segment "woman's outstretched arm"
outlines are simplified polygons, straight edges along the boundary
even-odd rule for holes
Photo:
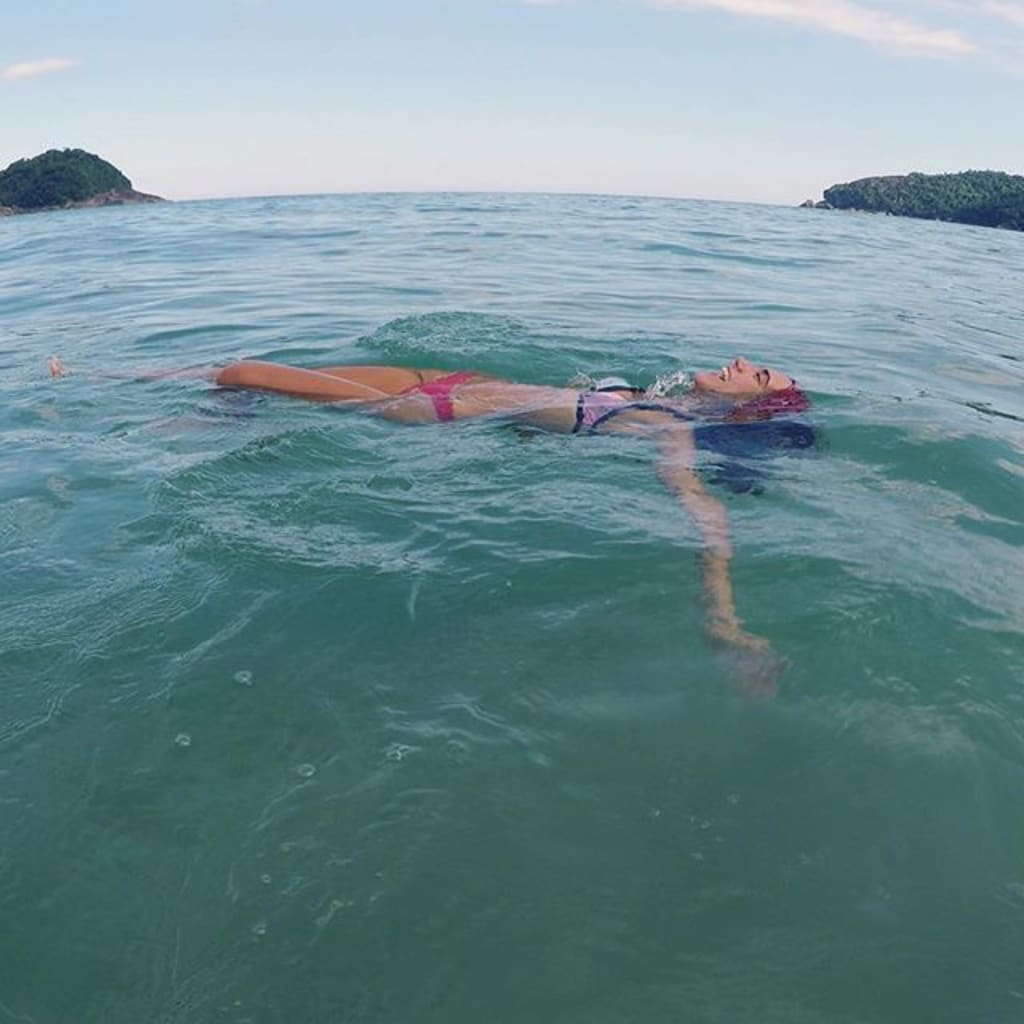
[[[706,605],[704,628],[709,637],[744,655],[740,670],[747,683],[763,695],[768,687],[774,688],[774,678],[785,664],[772,655],[769,640],[745,631],[736,610],[730,571],[732,551],[726,507],[707,490],[693,468],[695,463],[695,447],[692,433],[689,428],[679,426],[663,430],[658,437],[659,457],[657,468],[659,479],[681,502],[692,517],[700,533],[703,547],[700,557],[703,589]]]

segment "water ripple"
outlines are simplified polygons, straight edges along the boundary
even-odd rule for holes
[[[6,916],[4,1015],[42,1020],[457,1020],[486,1011],[499,1020],[617,1021],[678,1019],[811,1021],[1012,1020],[1019,1011],[1024,674],[1024,314],[1019,297],[1024,235],[941,224],[746,205],[588,196],[360,195],[196,202],[0,219],[0,574],[1,906]],[[410,429],[326,406],[219,391],[198,380],[111,380],[102,371],[207,365],[247,356],[305,363],[382,362],[483,370],[538,384],[616,373],[647,382],[670,370],[714,367],[737,352],[789,369],[814,395],[815,449],[762,460],[763,494],[717,493],[730,514],[737,609],[791,661],[774,703],[738,700],[728,664],[701,632],[700,532],[658,482],[644,441],[544,436],[489,422]],[[75,374],[52,383],[45,373],[48,354],[59,352]],[[713,481],[723,459],[704,453],[699,469]]]

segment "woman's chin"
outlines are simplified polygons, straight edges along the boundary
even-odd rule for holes
[[[724,383],[718,375],[712,372],[708,371],[694,374],[693,383],[694,389],[699,391],[718,394],[724,393],[723,388]]]

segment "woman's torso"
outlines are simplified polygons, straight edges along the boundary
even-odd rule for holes
[[[456,381],[443,399],[444,419],[465,419],[487,417],[503,417],[553,432],[570,433],[619,432],[647,424],[656,425],[693,419],[678,403],[645,401],[642,392],[628,388],[600,391],[580,391],[576,388],[523,384],[481,374],[448,374],[444,371],[421,371],[421,382],[382,404],[378,410],[388,418],[408,423],[427,423],[438,419],[438,403],[435,387],[449,377]]]

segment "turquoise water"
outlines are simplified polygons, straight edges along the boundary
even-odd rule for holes
[[[380,195],[207,202],[52,214],[0,220],[0,555],[0,1019],[22,1022],[686,1022],[1019,1022],[1024,1010],[1024,235],[949,225],[744,205],[589,197]],[[773,460],[763,496],[722,494],[732,520],[739,613],[791,662],[773,701],[747,701],[701,631],[695,529],[654,477],[649,451],[632,439],[530,436],[491,422],[410,428],[279,397],[218,395],[202,382],[109,380],[95,370],[175,367],[252,356],[307,364],[354,361],[476,369],[556,385],[582,371],[649,379],[674,368],[715,368],[737,352],[788,370],[812,391],[823,442],[815,453]],[[51,383],[44,361],[54,351],[77,373]]]

